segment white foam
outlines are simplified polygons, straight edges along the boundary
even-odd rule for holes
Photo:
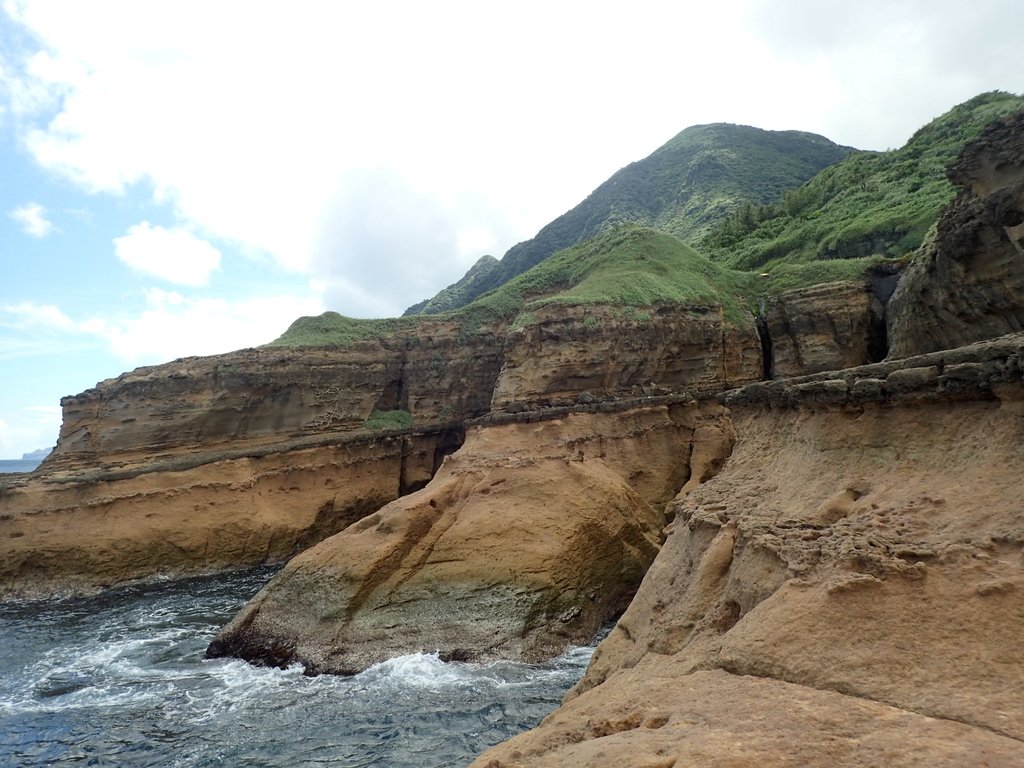
[[[372,666],[356,677],[363,684],[395,684],[413,687],[432,688],[472,684],[472,675],[467,673],[466,665],[442,662],[438,653],[420,653],[398,656]]]

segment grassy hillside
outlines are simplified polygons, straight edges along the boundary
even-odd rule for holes
[[[460,334],[470,336],[485,326],[529,324],[532,311],[551,305],[585,305],[596,304],[635,309],[668,304],[688,306],[722,306],[727,320],[735,324],[748,323],[761,297],[792,288],[839,280],[865,278],[877,259],[842,260],[796,265],[783,264],[763,274],[736,270],[711,261],[674,236],[635,224],[626,224],[611,229],[583,243],[561,251],[466,306],[443,314],[459,325]],[[366,339],[415,335],[415,329],[422,316],[383,320],[358,320],[331,312],[315,317],[300,318],[271,346],[348,345]]]
[[[496,320],[528,317],[531,311],[552,304],[575,305],[598,304],[637,308],[668,304],[694,306],[721,305],[728,320],[736,324],[746,323],[756,310],[759,299],[789,289],[839,280],[865,279],[878,260],[871,258],[799,265],[785,265],[766,273],[754,273],[730,269],[708,259],[674,236],[633,224],[625,224],[583,243],[562,251],[463,308],[449,314],[462,320],[465,333]]]
[[[643,160],[630,164],[613,175],[578,205],[543,228],[534,238],[514,246],[482,275],[469,276],[429,300],[411,307],[406,313],[437,313],[464,305],[565,248],[576,245],[608,229],[629,222],[643,224],[691,241],[713,227],[745,198],[764,203],[780,200],[783,191],[798,186],[823,168],[843,158],[851,151],[815,134],[793,131],[769,131],[727,123],[689,127]]]
[[[764,295],[836,280],[863,279],[883,257],[902,258],[919,246],[954,193],[945,170],[963,146],[993,120],[1024,109],[1024,97],[993,91],[961,104],[919,130],[902,149],[885,152],[849,152],[820,137],[792,132],[773,133],[729,124],[690,127],[645,160],[623,169],[574,209],[545,227],[536,239],[512,248],[501,263],[486,256],[460,281],[438,295],[444,300],[423,309],[434,314],[444,305],[464,333],[473,333],[485,324],[525,322],[530,310],[551,303],[639,307],[666,303],[721,304],[729,318],[740,323]],[[418,316],[384,320],[357,320],[329,312],[317,317],[299,318],[273,346],[346,345],[362,340],[415,334]],[[815,164],[823,164],[837,152],[845,157],[801,186],[781,191]],[[678,238],[702,232],[697,253]],[[752,198],[737,204],[739,189]],[[774,195],[780,202],[762,202]]]
[[[345,347],[360,341],[378,339],[386,337],[411,334],[417,323],[417,318],[359,319],[344,316],[336,312],[329,311],[317,316],[302,316],[292,323],[282,336],[265,346],[274,347],[333,346]]]
[[[784,193],[781,203],[765,205],[749,200],[697,242],[697,248],[717,262],[739,269],[756,269],[778,261],[792,263],[882,255],[900,258],[918,247],[946,204],[954,197],[954,189],[946,177],[946,168],[966,142],[976,137],[988,122],[1024,108],[1024,97],[993,91],[961,104],[917,131],[902,149],[885,152],[857,152],[825,170],[797,189]]]
[[[747,277],[712,263],[675,237],[633,224],[627,224],[604,233],[579,245],[561,251],[467,306],[451,313],[470,326],[503,318],[511,319],[522,313],[553,303],[578,305],[599,303],[625,307],[640,307],[663,303],[722,304],[737,312],[741,311],[739,283]]]

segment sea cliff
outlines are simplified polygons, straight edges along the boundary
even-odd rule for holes
[[[139,369],[64,401],[64,423],[57,447],[37,473],[0,479],[0,597],[81,592],[138,578],[293,559],[219,634],[208,651],[270,665],[302,664],[309,673],[353,673],[396,653],[440,650],[446,660],[546,659],[619,617],[582,681],[540,727],[480,756],[478,766],[605,765],[1019,765],[1023,763],[1024,516],[1018,468],[1024,458],[1024,351],[1020,228],[1024,219],[1024,116],[995,123],[963,151],[950,176],[960,193],[914,258],[853,277],[769,290],[766,275],[740,275],[715,265],[663,233],[625,226],[553,257],[459,313],[351,328],[343,343],[284,345]],[[644,278],[628,296],[606,290],[627,270]],[[345,320],[330,316],[303,326],[330,337]]]

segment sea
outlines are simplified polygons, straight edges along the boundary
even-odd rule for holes
[[[278,669],[254,667],[238,660],[204,659],[205,649],[218,630],[276,571],[265,567],[211,576],[141,583],[113,589],[89,598],[0,603],[0,766],[143,766],[350,767],[425,768],[467,765],[484,749],[537,724],[583,674],[594,646],[574,648],[549,663],[444,663],[433,653],[400,656],[351,677],[305,677],[300,667]]]
[[[8,459],[0,460],[0,473],[18,473],[31,472],[37,468],[42,461],[38,459],[20,459],[14,460]]]

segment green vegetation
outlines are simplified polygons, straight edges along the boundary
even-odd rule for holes
[[[404,333],[410,340],[416,337],[409,332],[416,328],[417,318],[361,319],[350,318],[334,312],[326,312],[318,316],[302,317],[293,322],[281,337],[266,346],[275,347],[314,346],[347,346],[363,340],[375,340]]]
[[[491,272],[498,266],[499,261],[490,255],[485,255],[478,260],[466,273],[461,279],[443,289],[435,297],[423,301],[407,309],[404,315],[433,314],[464,304],[464,297],[468,295],[478,295],[486,289],[485,285]]]
[[[411,307],[406,314],[439,313],[465,305],[557,253],[627,223],[638,223],[692,241],[717,223],[746,198],[761,204],[779,201],[784,190],[794,188],[852,151],[818,135],[795,131],[770,131],[730,124],[712,124],[687,128],[645,159],[622,168],[591,193],[583,202],[542,228],[534,238],[511,247],[500,262],[483,258],[458,282],[440,292],[436,297]]]
[[[409,429],[413,423],[412,415],[407,410],[399,410],[379,411],[375,410],[364,423],[363,427],[370,431],[401,430]]]
[[[955,192],[945,170],[963,146],[993,120],[1024,108],[1024,97],[994,91],[969,100],[918,130],[902,149],[885,152],[857,152],[818,174],[804,185],[783,194],[781,202],[770,205],[746,201],[698,242],[698,248],[713,260],[737,269],[755,269],[774,262],[801,263],[817,260],[857,258],[877,254],[899,259],[917,248]]]
[[[535,239],[512,248],[501,263],[485,256],[462,281],[449,287],[426,311],[455,306],[444,314],[456,322],[463,340],[489,327],[525,327],[535,324],[538,310],[551,305],[600,305],[620,308],[619,316],[640,323],[651,320],[650,308],[671,303],[691,308],[721,307],[727,322],[745,323],[762,297],[827,282],[866,279],[876,266],[890,259],[904,260],[933,232],[938,215],[954,194],[945,170],[961,149],[991,121],[1024,109],[1024,97],[997,91],[981,95],[949,111],[915,133],[902,149],[884,152],[851,152],[811,133],[769,132],[729,124],[688,128],[648,158],[623,168],[576,208],[545,227]],[[318,317],[298,319],[272,346],[345,345],[368,339],[392,338],[414,346],[420,317],[361,321],[329,312]],[[699,253],[678,238],[699,235]],[[839,157],[843,158],[798,187],[800,181]],[[595,327],[599,316],[586,315],[581,323]]]
[[[469,305],[449,314],[462,320],[462,333],[470,336],[486,324],[511,320],[514,325],[528,325],[537,309],[551,305],[606,305],[625,309],[623,316],[638,322],[650,321],[649,307],[665,304],[696,306],[721,306],[728,322],[743,323],[761,294],[798,279],[814,283],[863,275],[870,265],[868,260],[842,268],[806,268],[797,276],[791,270],[776,279],[729,269],[710,261],[673,236],[634,224],[627,224],[560,252]]]
[[[887,261],[878,257],[864,257],[852,259],[841,259],[811,262],[802,264],[778,263],[773,265],[766,271],[753,276],[748,288],[752,295],[759,297],[777,295],[785,291],[798,288],[804,288],[831,282],[865,280],[874,267]]]

